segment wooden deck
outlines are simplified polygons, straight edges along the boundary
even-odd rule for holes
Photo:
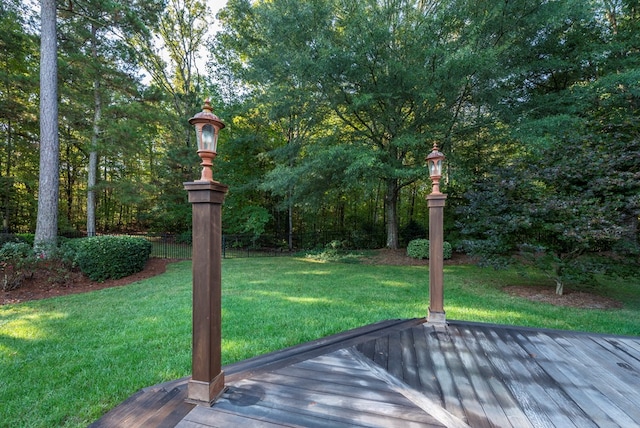
[[[342,427],[640,427],[640,338],[521,328],[452,321],[445,327],[436,327],[417,319],[386,321],[224,367],[228,389],[212,408],[185,404],[187,378],[142,390],[95,422],[93,427]]]

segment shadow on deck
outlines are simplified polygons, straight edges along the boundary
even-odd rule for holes
[[[224,367],[227,389],[212,408],[185,403],[187,378],[143,389],[98,420],[90,427],[328,427],[581,427],[623,427],[640,426],[640,338],[512,327],[476,323],[449,321],[447,326],[439,327],[424,323],[424,319],[384,321]]]

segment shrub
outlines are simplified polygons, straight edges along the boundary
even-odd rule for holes
[[[187,244],[191,245],[192,243],[192,234],[193,236],[192,230],[187,230],[189,231],[182,232],[177,235],[176,234],[175,242],[178,244]]]
[[[82,272],[95,281],[103,281],[107,279],[118,279],[143,270],[151,252],[152,244],[144,238],[109,236],[98,236],[81,240],[76,250],[75,262]]]
[[[415,239],[410,241],[407,247],[407,255],[412,258],[421,259],[429,259],[429,240],[425,239]]]
[[[416,239],[408,243],[407,249],[407,256],[418,259],[429,259],[429,240],[425,239]],[[448,242],[444,241],[443,244],[443,259],[451,259],[453,250],[452,245]]]
[[[20,242],[20,241],[16,236],[16,235],[9,233],[0,233],[0,249],[6,243],[11,242],[15,243],[16,242]]]
[[[9,291],[19,288],[25,278],[33,275],[33,270],[37,261],[31,246],[25,243],[17,242],[6,242],[0,249],[0,285],[3,291]]]
[[[453,252],[453,248],[451,244],[449,242],[445,241],[443,243],[443,258],[444,260],[451,259]]]
[[[357,263],[360,263],[361,253],[347,251],[348,246],[346,241],[334,240],[325,245],[324,249],[320,248],[313,250],[304,252],[304,257],[313,260],[323,262]]]
[[[58,257],[64,264],[73,268],[77,267],[77,257],[78,251],[81,245],[84,238],[70,239],[66,238],[61,241],[58,253]]]
[[[16,237],[19,242],[23,242],[32,246],[34,245],[35,238],[35,234],[31,233],[19,233],[21,234],[16,234]]]

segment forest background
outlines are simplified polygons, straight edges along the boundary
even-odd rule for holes
[[[199,111],[205,98],[211,97],[215,112],[227,125],[220,135],[213,176],[230,187],[223,209],[223,232],[249,234],[266,246],[295,249],[297,235],[323,231],[350,246],[396,248],[424,235],[429,223],[426,197],[431,187],[424,160],[435,143],[447,157],[442,189],[447,195],[445,240],[498,266],[514,256],[554,269],[559,276],[608,270],[614,263],[618,273],[637,272],[640,201],[640,2],[636,0],[279,0],[265,1],[231,0],[215,17],[203,0],[61,0],[56,3],[58,151],[46,153],[39,127],[41,47],[39,10],[18,0],[0,0],[0,218],[5,232],[34,232],[38,219],[40,160],[59,155],[56,223],[59,234],[149,232],[190,235],[191,212],[182,183],[199,177],[194,132],[187,119]]]

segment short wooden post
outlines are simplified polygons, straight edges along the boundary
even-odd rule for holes
[[[428,310],[427,321],[434,324],[444,324],[446,320],[444,308],[443,275],[443,209],[445,205],[446,195],[438,192],[428,195],[427,199],[429,210],[429,292],[430,302]]]
[[[224,374],[221,369],[221,209],[228,187],[215,181],[183,183],[189,195],[189,201],[192,205],[193,243],[192,249],[193,293],[193,317],[192,376],[188,383],[188,400],[193,403],[211,406],[224,390]]]

